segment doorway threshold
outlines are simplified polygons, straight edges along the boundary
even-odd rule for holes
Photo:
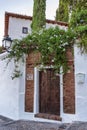
[[[43,113],[38,113],[34,115],[36,116],[34,117],[47,119],[51,120],[62,121],[62,118],[58,115],[49,114]]]

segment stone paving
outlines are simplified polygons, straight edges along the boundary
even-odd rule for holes
[[[70,124],[58,123],[45,123],[32,121],[26,120],[19,120],[15,121],[8,118],[4,117],[0,115],[0,130],[87,130],[87,122],[74,122]]]
[[[2,126],[6,124],[7,123],[9,123],[13,121],[13,120],[6,117],[0,115],[0,126]]]
[[[0,130],[64,130],[66,126],[67,125],[61,125],[61,123],[45,123],[32,121],[24,120],[20,120],[14,121],[5,117],[1,116],[0,117]]]
[[[74,122],[69,126],[64,130],[87,130],[87,122]]]
[[[37,122],[31,121],[24,121],[18,120],[20,121],[15,121],[11,123],[11,122],[7,124],[5,124],[2,126],[1,126],[0,130],[58,130],[59,129],[59,125],[58,124],[46,123]]]

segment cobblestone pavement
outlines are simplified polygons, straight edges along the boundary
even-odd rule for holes
[[[3,126],[4,124],[12,122],[13,120],[6,117],[0,115],[0,126]]]
[[[66,128],[66,130],[87,130],[87,122],[73,122],[71,125]]]
[[[23,120],[14,121],[5,117],[1,116],[0,117],[0,130],[66,130],[64,129],[68,126],[66,124],[56,123],[47,123],[37,122],[33,121]]]
[[[19,120],[15,121],[5,117],[1,116],[0,117],[0,130],[87,130],[87,122],[74,122],[70,124],[58,123],[45,123],[32,121],[26,120]]]

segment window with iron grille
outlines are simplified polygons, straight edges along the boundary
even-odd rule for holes
[[[28,27],[22,27],[22,33],[27,34],[28,34]]]

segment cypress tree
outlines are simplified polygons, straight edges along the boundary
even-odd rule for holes
[[[59,21],[68,22],[69,16],[69,11],[68,10],[69,4],[68,0],[60,0],[59,3],[59,7],[56,11],[56,20]]]
[[[32,25],[31,26],[33,31],[37,31],[44,27],[45,27],[46,21],[45,13],[46,7],[46,0],[34,0],[33,11],[33,16]]]
[[[77,4],[81,2],[83,0],[59,0],[59,6],[56,11],[56,20],[59,21],[68,22],[69,20],[69,15],[72,11],[75,7],[76,9]]]
[[[82,0],[70,0],[69,3],[69,7],[70,11],[71,11],[76,8],[77,4]]]

